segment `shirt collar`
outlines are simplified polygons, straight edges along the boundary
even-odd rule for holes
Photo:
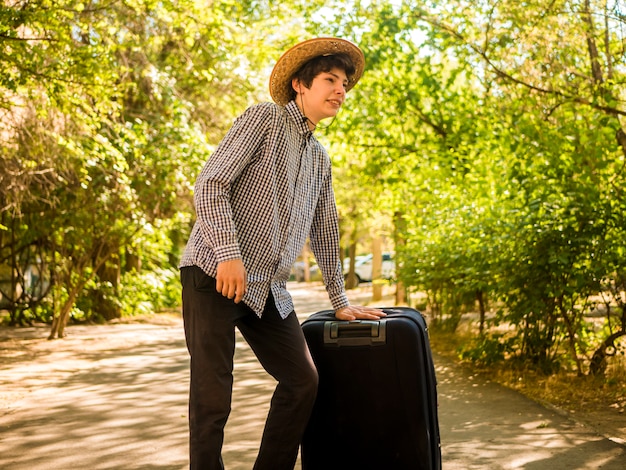
[[[309,127],[307,118],[303,115],[301,111],[298,107],[296,103],[292,99],[285,107],[288,114],[293,120],[299,133],[305,137],[309,137],[313,133]]]

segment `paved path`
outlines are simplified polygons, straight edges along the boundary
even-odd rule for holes
[[[141,324],[71,327],[62,349],[44,340],[47,330],[24,329],[22,334],[39,336],[29,341],[29,351],[37,352],[38,361],[29,361],[29,356],[19,349],[3,347],[11,341],[0,337],[0,403],[6,403],[0,411],[0,470],[127,470],[144,469],[181,470],[187,468],[187,404],[188,362],[180,321],[166,326]],[[443,358],[436,357],[444,470],[488,469],[565,470],[585,469],[626,470],[626,448],[600,436],[560,415],[544,408],[517,393],[472,376]],[[233,410],[227,429],[224,457],[228,470],[251,470],[273,386],[272,380],[259,366],[246,344],[240,340],[237,345]],[[308,290],[302,285],[294,285],[292,291],[302,318],[329,306],[319,286]]]

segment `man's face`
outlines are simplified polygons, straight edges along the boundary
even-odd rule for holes
[[[296,103],[300,108],[304,115],[310,119],[315,125],[321,120],[330,117],[334,117],[339,110],[345,99],[346,93],[345,89],[348,84],[348,80],[344,71],[338,68],[334,68],[327,72],[323,72],[316,76],[313,80],[309,89],[299,82],[295,80],[293,85],[297,92]]]

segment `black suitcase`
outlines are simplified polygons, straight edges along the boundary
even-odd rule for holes
[[[437,407],[436,377],[428,338],[426,322],[419,311],[407,307],[384,308],[387,316],[379,321],[338,321],[331,310],[314,313],[301,324],[319,374],[319,386],[317,399],[302,442],[301,459],[303,470],[441,470],[441,454]]]

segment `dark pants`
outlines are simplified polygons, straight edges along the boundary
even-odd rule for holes
[[[233,359],[235,348],[235,326],[239,329],[266,371],[276,379],[278,383],[273,396],[254,470],[290,470],[294,468],[302,435],[307,424],[317,391],[318,375],[294,311],[284,321],[276,309],[271,292],[261,319],[243,303],[236,304],[216,291],[214,278],[208,276],[199,267],[185,267],[180,270],[183,290],[183,316],[186,340],[191,360],[190,366],[191,374],[189,405],[190,445],[190,469],[195,470],[220,470],[224,468],[221,456],[225,425],[230,412],[233,380]]]

